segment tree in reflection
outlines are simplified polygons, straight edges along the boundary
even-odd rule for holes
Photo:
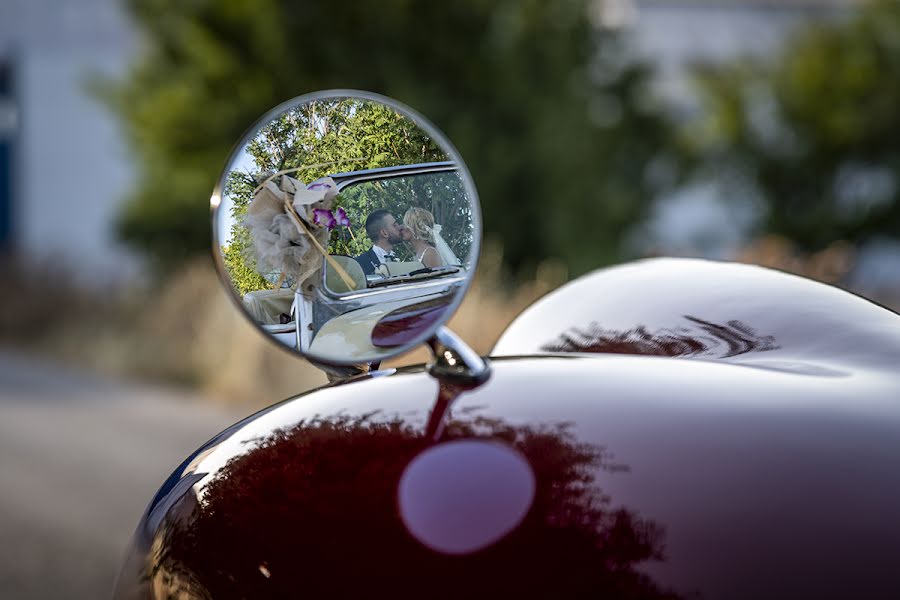
[[[528,459],[536,478],[535,502],[519,527],[492,546],[465,556],[448,556],[424,547],[407,532],[397,512],[397,486],[406,465],[429,444],[419,431],[401,420],[379,420],[374,414],[360,417],[336,416],[305,421],[262,440],[258,448],[231,460],[206,488],[191,510],[176,510],[157,536],[151,574],[159,594],[176,595],[164,582],[181,581],[181,593],[203,597],[296,597],[308,594],[362,597],[381,592],[393,597],[470,596],[674,598],[634,567],[646,560],[663,560],[663,528],[623,507],[616,507],[595,483],[598,472],[628,471],[603,448],[577,441],[567,426],[515,426],[498,419],[475,417],[450,421],[441,440],[484,438],[509,443]]]
[[[759,352],[777,349],[774,336],[761,336],[751,327],[739,320],[732,320],[724,324],[719,324],[688,315],[683,315],[688,325],[673,329],[664,328],[652,333],[642,325],[623,331],[603,328],[594,321],[586,329],[572,328],[541,347],[542,351],[555,352],[605,353],[665,356],[699,356],[725,358],[752,352]]]

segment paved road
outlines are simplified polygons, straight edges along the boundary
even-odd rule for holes
[[[149,499],[173,468],[189,453],[208,438],[242,416],[176,392],[107,381],[0,350],[0,595],[4,598],[108,598],[128,540]]]

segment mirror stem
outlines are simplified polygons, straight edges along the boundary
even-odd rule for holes
[[[488,361],[481,357],[455,334],[446,327],[442,326],[437,329],[434,336],[428,340],[428,344],[432,351],[434,359],[427,367],[429,373],[434,377],[445,382],[459,385],[474,386],[484,383],[490,377],[490,366]]]
[[[307,358],[308,362],[314,366],[325,372],[329,383],[341,382],[356,376],[367,374],[372,370],[370,365],[368,364],[341,366],[318,362],[311,359]]]

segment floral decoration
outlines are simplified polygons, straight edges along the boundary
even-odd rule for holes
[[[259,271],[263,273],[278,271],[303,285],[308,280],[315,285],[314,275],[321,268],[323,256],[327,258],[328,233],[337,226],[350,227],[350,221],[343,208],[333,207],[337,194],[336,183],[329,177],[322,178],[307,184],[284,173],[278,185],[275,181],[275,176],[270,176],[255,190],[244,221],[252,240],[253,258]]]

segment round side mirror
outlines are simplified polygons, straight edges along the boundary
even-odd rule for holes
[[[267,336],[310,360],[329,365],[358,365],[394,357],[429,339],[457,308],[474,275],[481,238],[480,210],[471,176],[455,148],[437,128],[411,109],[383,96],[355,91],[326,91],[298,97],[271,110],[252,126],[231,154],[211,198],[215,260],[220,276],[243,313]]]

